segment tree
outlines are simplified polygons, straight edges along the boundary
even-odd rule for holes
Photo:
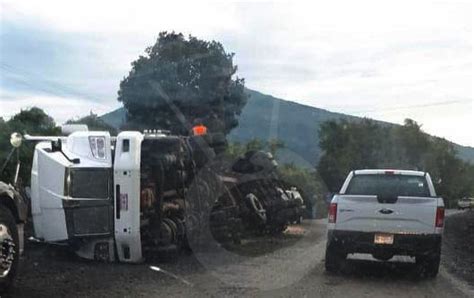
[[[264,150],[265,146],[265,142],[259,139],[255,138],[247,142],[247,143],[245,146],[245,151],[259,151]]]
[[[212,131],[218,131],[226,134],[238,124],[237,118],[248,99],[244,92],[244,79],[233,77],[238,69],[233,63],[234,53],[227,53],[219,42],[213,41],[204,41],[192,36],[186,39],[182,34],[161,32],[155,44],[146,49],[146,55],[140,57],[132,63],[132,69],[129,74],[120,84],[120,89],[118,93],[118,100],[123,103],[127,113],[128,127],[139,129],[153,128],[170,130],[174,133],[188,135],[191,126],[197,121],[201,122]]]
[[[113,127],[112,127],[103,121],[98,115],[91,112],[89,115],[76,120],[72,119],[68,120],[65,124],[84,124],[88,126],[89,130],[102,131],[110,131],[108,132],[112,135],[116,135],[117,134],[117,130]]]
[[[325,122],[321,127],[320,138],[321,147],[324,151],[318,165],[318,170],[331,192],[338,192],[346,176],[351,170],[367,168],[391,168],[420,170],[429,172],[436,183],[438,195],[444,198],[447,206],[452,206],[457,199],[474,194],[474,166],[461,160],[456,156],[456,152],[452,144],[443,139],[430,137],[422,131],[421,125],[410,119],[405,120],[404,126],[389,126],[369,120],[349,122],[345,120]]]
[[[244,155],[246,151],[246,147],[240,143],[238,142],[229,142],[227,145],[225,152],[225,155],[231,160],[235,160],[239,157],[243,156]]]
[[[423,162],[423,157],[428,149],[429,145],[429,136],[424,133],[421,129],[421,125],[420,125],[415,121],[411,119],[405,119],[404,125],[395,128],[395,137],[398,138],[398,142],[403,150],[408,164],[419,170],[423,168],[424,160]]]
[[[277,168],[279,176],[287,185],[296,186],[298,190],[304,198],[306,207],[307,215],[311,218],[319,218],[327,215],[327,207],[323,196],[327,191],[320,177],[314,171],[296,166],[293,164],[285,164]]]
[[[60,128],[55,124],[54,120],[41,109],[36,107],[24,110],[15,115],[8,121],[0,121],[0,161],[2,165],[12,148],[9,142],[11,133],[16,132],[23,134],[27,133],[33,135],[60,135]],[[27,183],[30,179],[32,158],[33,158],[34,144],[32,143],[24,142],[20,149],[20,155],[21,169],[19,177],[23,181]],[[14,172],[15,170],[13,161],[7,167],[6,171],[0,174],[0,179],[3,181],[11,181]]]
[[[274,138],[275,139],[270,139],[267,143],[267,145],[268,149],[273,156],[276,156],[277,151],[281,149],[285,148],[285,143],[282,141],[278,139]]]
[[[278,150],[285,148],[285,143],[278,139],[272,139],[265,141],[255,138],[250,140],[246,143],[242,144],[239,142],[229,142],[226,149],[226,155],[231,158],[235,159],[242,156],[249,151],[259,151],[263,150],[263,151],[267,150],[275,157]]]
[[[329,121],[322,124],[320,130],[320,146],[323,152],[318,165],[318,171],[327,184],[328,189],[332,192],[336,192],[340,189],[345,178],[350,171],[354,169],[375,168],[381,163],[385,155],[384,144],[388,129],[379,125],[374,120],[365,119],[355,122],[350,122],[346,120],[333,121]]]
[[[463,161],[456,156],[456,151],[451,143],[441,138],[434,138],[430,143],[431,145],[428,149],[425,159],[425,168],[431,175],[436,184],[437,193],[445,199],[445,204],[449,207],[454,207],[455,201],[465,196],[472,196],[474,193],[473,184],[474,186],[474,166],[468,163]]]

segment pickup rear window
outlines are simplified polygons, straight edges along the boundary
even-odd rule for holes
[[[426,179],[425,177],[421,176],[396,175],[386,174],[363,174],[353,176],[345,193],[345,194],[360,195],[374,195],[388,197],[408,196],[419,197],[430,197],[430,194]]]

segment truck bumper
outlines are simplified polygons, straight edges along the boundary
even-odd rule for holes
[[[380,253],[392,255],[404,255],[413,256],[422,255],[439,252],[441,245],[441,235],[437,234],[394,234],[393,244],[374,244],[375,232],[362,232],[348,231],[328,230],[328,249],[334,248],[342,251],[345,253],[361,253],[376,254]]]

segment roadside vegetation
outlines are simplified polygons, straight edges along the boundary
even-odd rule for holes
[[[18,132],[22,134],[27,133],[33,135],[58,135],[60,132],[60,127],[57,126],[52,117],[48,115],[40,108],[33,107],[33,108],[26,109],[15,115],[7,121],[0,117],[0,162],[2,167],[12,150],[12,146],[10,144],[10,135],[14,132]],[[28,184],[30,180],[32,159],[33,157],[34,144],[25,142],[20,148],[19,153],[19,157],[22,167],[21,165],[19,176],[21,181]],[[15,162],[10,162],[2,173],[0,173],[0,181],[12,182],[15,171]],[[16,160],[15,155],[12,160]]]
[[[444,139],[430,136],[423,131],[421,125],[410,119],[406,119],[403,126],[390,126],[368,119],[364,119],[360,121],[352,121],[342,120],[325,122],[320,129],[320,143],[323,153],[316,168],[331,192],[338,192],[346,176],[351,170],[373,168],[406,169],[426,171],[430,173],[435,184],[438,194],[444,198],[447,207],[455,207],[457,199],[467,196],[472,196],[474,192],[474,165],[464,161],[459,158],[453,144]]]
[[[84,124],[88,126],[89,130],[106,131],[110,131],[108,132],[112,135],[117,135],[118,131],[118,130],[104,122],[98,115],[91,112],[88,116],[82,117],[78,119],[71,119],[66,122],[66,124]]]
[[[53,136],[61,134],[61,128],[55,123],[54,119],[41,109],[36,107],[25,109],[20,112],[7,121],[0,117],[0,166],[2,166],[7,159],[12,149],[9,141],[10,135],[14,132],[18,132],[22,134],[28,134],[36,136]],[[19,156],[21,164],[19,176],[21,180],[25,185],[29,185],[31,171],[31,167],[35,143],[24,142],[19,151]],[[90,115],[77,119],[68,120],[65,124],[87,124],[90,130],[103,130],[108,131],[113,135],[117,135],[117,130],[104,122],[95,114],[91,113]],[[15,161],[17,157],[13,156],[13,161],[6,165],[5,170],[0,175],[0,181],[11,182],[15,171]]]

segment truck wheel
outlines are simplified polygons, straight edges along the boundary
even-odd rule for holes
[[[420,275],[428,278],[432,278],[436,277],[439,271],[440,259],[440,252],[436,252],[428,255],[417,256],[416,259],[416,263],[419,268],[419,271]]]
[[[250,194],[247,194],[245,198],[246,198],[250,208],[261,222],[262,224],[266,224],[267,220],[266,211],[263,207],[258,198],[252,193],[248,193]]]
[[[13,282],[18,268],[19,258],[19,238],[15,220],[9,209],[1,205],[0,204],[0,293],[5,292]]]
[[[341,269],[344,261],[346,257],[346,254],[345,254],[337,248],[332,245],[328,245],[326,249],[325,262],[325,267],[326,271],[333,273],[339,272]]]

